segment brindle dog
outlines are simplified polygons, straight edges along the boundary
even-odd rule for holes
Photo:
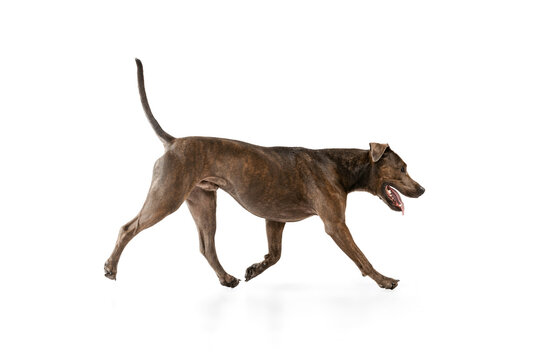
[[[370,276],[381,288],[394,289],[399,281],[385,276],[376,271],[355,243],[345,222],[345,213],[347,194],[353,191],[366,191],[381,198],[393,211],[404,211],[404,205],[397,191],[409,197],[420,197],[425,189],[408,176],[406,163],[386,144],[370,143],[370,150],[348,149],[328,149],[314,150],[297,147],[263,147],[233,140],[205,137],[174,138],[162,129],[150,110],[145,91],[142,64],[137,58],[139,92],[145,113],[157,135],[164,145],[166,153],[155,162],[151,185],[146,201],[136,217],[121,227],[114,250],[105,264],[105,277],[116,279],[117,267],[120,255],[130,240],[141,231],[152,226],[177,210],[185,200],[199,230],[200,250],[216,273],[223,286],[236,287],[240,281],[224,270],[217,257],[214,240],[216,228],[216,191],[220,188],[232,196],[237,202],[254,215],[265,218],[269,252],[262,261],[247,268],[245,276],[246,282],[260,274],[279,260],[281,253],[282,232],[286,222],[299,221],[316,214],[322,219],[326,231],[336,243],[358,266],[364,276]]]

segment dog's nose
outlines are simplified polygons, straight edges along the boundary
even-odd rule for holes
[[[425,190],[422,186],[419,186],[418,193],[420,197],[422,194],[424,194]]]

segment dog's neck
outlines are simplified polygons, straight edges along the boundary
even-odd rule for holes
[[[348,193],[355,191],[366,191],[373,193],[371,189],[370,183],[372,168],[368,150],[352,149],[326,149],[326,152],[329,158],[335,163],[337,172],[344,190]]]

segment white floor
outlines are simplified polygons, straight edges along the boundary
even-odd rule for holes
[[[371,358],[507,358],[534,359],[538,354],[535,342],[539,317],[537,305],[539,298],[535,285],[535,253],[526,250],[536,248],[531,237],[512,241],[512,246],[488,229],[485,236],[448,229],[438,234],[428,234],[421,225],[423,216],[413,213],[433,205],[426,191],[426,199],[409,200],[410,213],[405,216],[389,212],[377,199],[352,193],[351,208],[367,206],[390,214],[386,222],[393,221],[382,234],[364,223],[366,237],[360,236],[362,226],[350,219],[357,241],[380,271],[401,280],[395,291],[382,290],[371,280],[363,277],[353,264],[322,231],[322,224],[315,218],[287,226],[285,230],[283,259],[259,277],[232,289],[222,287],[203,257],[199,254],[195,228],[186,209],[182,209],[155,227],[142,233],[130,243],[121,260],[116,283],[103,277],[101,267],[114,243],[113,235],[106,242],[101,230],[87,229],[72,238],[46,239],[10,245],[11,255],[4,254],[4,294],[2,302],[3,352],[13,359],[24,359],[47,353],[57,358],[104,359],[184,358],[205,359],[215,355],[225,359],[270,358],[274,356],[333,357],[365,356]],[[224,194],[220,193],[221,206],[231,210],[218,212],[218,250],[224,267],[239,278],[247,266],[261,259],[265,251],[264,222],[248,214]],[[359,217],[369,218],[369,212],[360,210]],[[420,226],[415,233],[406,223]],[[400,225],[406,234],[399,235]]]

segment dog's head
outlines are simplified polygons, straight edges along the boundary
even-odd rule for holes
[[[407,171],[407,165],[396,153],[391,150],[388,144],[370,143],[370,150],[369,152],[372,171],[370,178],[370,184],[369,188],[372,193],[380,197],[392,210],[404,212],[404,205],[399,194],[399,192],[408,197],[416,198],[420,196],[425,192],[424,188],[410,177]]]

